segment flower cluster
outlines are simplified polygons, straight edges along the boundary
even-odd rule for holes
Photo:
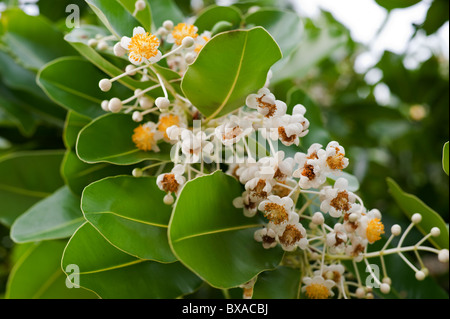
[[[208,30],[199,35],[196,26],[184,23],[176,25],[167,19],[154,35],[140,27],[134,28],[132,38],[124,37],[113,46],[113,53],[120,57],[126,56],[131,64],[127,66],[124,73],[113,78],[100,80],[99,86],[102,91],[110,91],[113,82],[125,76],[132,76],[138,81],[156,83],[145,89],[136,90],[133,96],[125,100],[114,98],[101,104],[106,112],[130,114],[133,120],[139,124],[130,138],[141,152],[160,152],[160,142],[172,145],[171,161],[174,165],[169,172],[162,171],[165,163],[153,164],[146,168],[133,170],[133,176],[140,177],[150,167],[161,165],[161,169],[157,174],[157,186],[165,193],[164,204],[172,205],[186,183],[194,178],[205,174],[205,166],[209,165],[207,172],[222,169],[221,163],[229,164],[226,172],[242,183],[243,193],[232,202],[249,219],[260,213],[265,221],[264,226],[254,232],[254,239],[266,249],[282,249],[286,251],[284,264],[303,268],[302,291],[307,298],[322,299],[333,297],[337,289],[339,298],[373,298],[371,290],[363,285],[356,264],[362,261],[369,265],[368,259],[378,257],[384,265],[383,255],[398,254],[414,271],[418,280],[426,278],[426,268],[418,269],[402,253],[414,250],[422,265],[417,251],[424,250],[438,254],[440,262],[448,262],[448,250],[438,250],[420,245],[430,237],[439,235],[439,229],[434,228],[416,246],[402,247],[405,237],[414,225],[420,224],[421,216],[417,214],[413,216],[411,225],[403,234],[396,248],[388,248],[392,238],[401,234],[401,227],[395,224],[385,245],[380,251],[368,252],[368,246],[382,239],[386,231],[379,209],[367,209],[342,172],[350,165],[344,147],[332,140],[326,146],[314,142],[305,152],[300,152],[300,140],[309,133],[310,121],[306,118],[307,108],[300,104],[289,107],[269,90],[271,71],[263,88],[256,92],[250,92],[241,108],[229,115],[203,122],[202,116],[189,100],[177,93],[172,84],[180,79],[166,80],[155,63],[165,58],[171,70],[182,76],[212,36]],[[384,294],[390,291],[391,281],[384,268],[382,279],[371,273],[374,281]],[[245,298],[251,298],[255,279],[243,285]],[[357,281],[343,265],[344,260],[352,260]],[[160,89],[163,95],[155,99],[150,98],[146,93]],[[159,50],[162,43],[172,44],[171,50],[164,54]],[[262,138],[255,147],[257,132]],[[137,1],[135,13],[143,8]],[[194,126],[197,119],[200,123],[199,127]],[[227,161],[222,160],[224,153]]]

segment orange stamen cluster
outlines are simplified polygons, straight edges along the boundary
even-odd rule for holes
[[[184,38],[188,36],[189,36],[195,39],[198,35],[196,32],[195,26],[183,23],[180,23],[176,26],[175,26],[172,32],[172,35],[177,45],[181,45]]]

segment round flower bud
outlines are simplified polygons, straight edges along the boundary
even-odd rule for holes
[[[103,101],[102,100],[101,107],[104,111],[108,112],[110,111],[109,108],[109,101],[107,100]]]
[[[112,82],[108,79],[102,79],[99,83],[99,85],[100,89],[104,92],[108,92],[111,88],[112,86]]]
[[[163,97],[160,97],[156,99],[155,104],[158,108],[159,110],[164,111],[162,110],[167,110],[169,108],[170,102],[167,98]]]
[[[391,232],[394,236],[398,236],[400,235],[402,230],[401,231],[401,226],[397,224],[393,225],[391,228]]]
[[[185,59],[186,63],[190,65],[191,64],[195,61],[197,55],[195,53],[191,52],[190,52],[185,55]]]
[[[128,52],[121,46],[120,42],[119,42],[114,45],[113,50],[114,54],[119,57],[123,56]]]
[[[321,212],[317,212],[313,215],[312,220],[312,222],[317,225],[322,225],[324,222],[324,217],[322,213]]]
[[[384,294],[388,294],[390,292],[390,288],[391,288],[389,284],[385,283],[382,283],[380,286],[380,291]]]
[[[439,251],[438,256],[438,260],[443,263],[445,263],[449,261],[449,250],[447,249],[443,249]]]
[[[89,39],[87,43],[89,47],[93,47],[97,46],[98,42],[97,40],[93,39]]]
[[[165,195],[163,200],[166,205],[172,205],[174,203],[174,199],[172,195],[170,194],[166,194],[168,195]]]
[[[134,113],[133,111],[132,117],[133,121],[138,122],[139,122],[143,121],[143,117],[141,113],[142,112],[136,111]]]
[[[390,285],[392,284],[392,282],[391,278],[387,277],[384,277],[382,280],[382,282],[387,284]]]
[[[358,218],[358,214],[354,213],[351,213],[349,216],[349,221],[352,222],[356,222]]]
[[[109,102],[108,107],[111,112],[116,113],[120,112],[122,110],[123,106],[122,101],[120,99],[116,98],[112,98]]]
[[[422,219],[422,215],[418,213],[416,213],[412,215],[411,219],[412,223],[416,224],[420,223]]]
[[[417,271],[415,274],[416,279],[420,281],[424,280],[426,276],[426,274],[422,271]]]
[[[364,298],[365,296],[365,291],[363,287],[359,287],[359,289],[358,287],[356,291],[355,294],[356,292],[356,297],[360,299]]]
[[[103,51],[107,50],[109,46],[108,45],[106,41],[99,41],[97,47],[98,50]]]
[[[135,74],[138,72],[134,70],[136,69],[135,66],[130,64],[131,65],[127,65],[125,69],[126,73],[131,76],[137,75]]]
[[[174,25],[173,21],[169,20],[167,20],[163,22],[163,26],[166,30],[171,31],[173,29]]]
[[[182,46],[185,48],[189,48],[193,46],[194,44],[194,39],[192,37],[188,36],[187,36],[183,38],[182,42]]]
[[[135,8],[137,11],[141,11],[145,9],[146,7],[146,2],[143,0],[137,0],[135,4]]]
[[[143,171],[139,168],[135,168],[134,170],[133,168],[132,175],[137,178],[144,176],[143,175]]]
[[[154,102],[148,97],[144,96],[140,98],[139,101],[140,106],[144,109],[150,109],[154,104]]]
[[[438,237],[440,234],[440,229],[437,227],[433,227],[430,232],[433,237]]]

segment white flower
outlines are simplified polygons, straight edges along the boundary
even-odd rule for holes
[[[306,295],[310,299],[327,299],[330,297],[334,296],[332,289],[335,285],[334,281],[329,279],[325,280],[322,275],[317,275],[312,278],[310,277],[303,277],[303,282],[306,286],[303,286],[302,290]]]
[[[321,210],[325,213],[329,213],[330,216],[338,218],[344,214],[349,212],[356,199],[355,195],[351,192],[347,190],[348,188],[348,181],[344,178],[340,178],[335,181],[334,187],[324,187],[321,192],[322,197],[322,201],[320,206]]]
[[[159,175],[157,179],[157,185],[159,188],[167,193],[174,193],[178,195],[186,181],[186,179],[183,175],[185,171],[185,167],[182,165],[177,165],[172,169],[171,173],[167,173]]]
[[[325,279],[332,280],[337,284],[339,283],[343,280],[343,276],[345,271],[345,267],[341,264],[334,264],[332,265],[324,265],[323,270],[318,270],[314,271],[314,275],[318,276],[323,275],[321,276]]]
[[[290,214],[294,205],[293,200],[289,197],[285,197],[281,198],[275,195],[269,195],[266,200],[264,200],[259,204],[258,209],[263,212],[266,218],[272,223],[276,225],[287,222],[290,218]]]
[[[212,143],[207,141],[206,133],[202,132],[199,132],[195,134],[191,131],[186,129],[181,132],[181,148],[182,152],[186,157],[187,162],[191,163],[195,163],[199,161],[201,157],[208,155],[209,152],[212,151]],[[172,134],[172,131],[168,132]]]
[[[265,249],[269,249],[275,247],[277,244],[276,238],[276,234],[274,230],[269,228],[263,228],[256,231],[255,231],[254,235],[254,239],[258,242],[262,242],[262,244]]]
[[[229,120],[225,123],[215,128],[215,133],[216,137],[221,141],[223,145],[229,146],[240,141],[242,137],[249,135],[253,130],[251,122],[244,119],[241,119],[236,116],[231,116]]]
[[[359,228],[361,217],[366,214],[366,208],[360,205],[361,204],[353,203],[349,211],[344,215],[344,220],[343,224],[347,233],[352,233],[356,231]]]
[[[160,43],[159,39],[155,36],[147,32],[141,27],[135,27],[133,30],[133,37],[131,38],[123,36],[120,43],[125,50],[129,51],[129,61],[135,65],[138,65],[144,62],[155,63],[161,59],[162,55],[160,51],[158,50]]]
[[[307,154],[299,152],[295,154],[294,159],[297,164],[298,162],[299,168],[293,172],[293,176],[299,178],[299,186],[303,189],[315,188],[319,188],[326,181],[326,177],[322,170],[321,166],[316,154],[318,152],[317,150],[320,146],[320,144],[313,144],[309,149]]]
[[[318,156],[321,162],[321,165],[325,171],[331,173],[345,169],[348,166],[349,162],[348,158],[345,157],[345,151],[343,147],[339,145],[339,143],[335,141],[331,141],[327,146],[325,150],[318,151]]]
[[[247,161],[244,163],[239,165],[239,169],[238,167],[235,172],[238,177],[239,175],[239,179],[240,183],[245,184],[256,176],[259,170],[259,165],[255,162],[251,162]]]
[[[355,258],[355,261],[358,262],[362,260],[362,254],[365,250],[366,247],[368,243],[367,239],[364,239],[358,236],[350,236],[350,239],[351,243],[346,247],[345,252],[346,255]]]
[[[285,181],[287,178],[292,176],[294,165],[294,161],[292,157],[285,158],[285,154],[283,151],[279,151],[272,156],[274,157],[265,157],[261,158],[258,162],[260,166],[259,175],[266,178],[272,178],[278,181]]]
[[[274,224],[271,220],[268,224],[269,228],[273,229],[277,235],[277,239],[284,251],[293,251],[298,247],[301,249],[306,249],[308,245],[307,235],[304,227],[299,222],[299,215],[294,212],[290,212],[288,221],[285,221],[279,224]]]
[[[245,184],[245,188],[249,193],[250,198],[254,201],[259,203],[262,200],[266,199],[272,189],[272,185],[270,181],[264,178],[259,177],[255,177],[246,182]]]
[[[275,99],[275,96],[271,93],[269,89],[265,88],[261,88],[257,94],[251,94],[247,97],[246,101],[246,105],[250,108],[258,110],[258,112],[267,118],[277,117],[286,114],[287,107],[285,102],[280,101]]]
[[[372,209],[366,214],[361,217],[359,225],[356,231],[358,235],[362,238],[367,239],[368,243],[373,243],[378,240],[381,239],[381,235],[384,234],[384,226],[381,220],[381,212],[377,209]]]
[[[243,208],[243,212],[245,217],[251,217],[255,216],[258,210],[257,209],[258,206],[256,202],[252,201],[247,191],[244,191],[241,196],[234,199],[233,202],[234,207],[239,208]]]
[[[343,225],[339,223],[335,223],[333,231],[329,232],[326,237],[326,242],[327,244],[330,248],[331,252],[336,253],[340,253],[344,252],[348,238],[345,229]]]

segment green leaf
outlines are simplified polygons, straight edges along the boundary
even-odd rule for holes
[[[61,151],[32,151],[17,153],[5,156],[0,159],[0,201],[1,205],[0,210],[0,222],[8,226],[10,226],[19,215],[23,213],[34,204],[50,195],[64,184],[59,172],[59,167],[64,153]]]
[[[217,23],[223,21],[231,23],[231,28],[238,28],[241,22],[242,16],[240,10],[232,6],[221,6],[213,5],[208,7],[201,11],[194,23],[194,25],[198,28],[198,32],[201,33],[205,31],[211,31]]]
[[[11,238],[18,243],[56,239],[70,237],[79,226],[85,222],[80,207],[80,198],[76,196],[69,190],[67,186],[64,186],[48,197],[38,202],[23,214],[17,218],[11,228]]]
[[[377,4],[383,7],[389,11],[400,8],[406,8],[414,5],[420,2],[422,0],[375,0]]]
[[[78,157],[82,160],[88,163],[97,163],[101,162],[122,165],[129,165],[138,163],[147,160],[169,160],[170,156],[169,152],[171,147],[167,142],[160,145],[160,152],[149,151],[147,152],[138,149],[132,140],[133,130],[140,125],[133,121],[129,114],[108,114],[93,121],[81,130],[79,134],[76,148]]]
[[[61,257],[66,243],[62,241],[47,241],[29,245],[27,249],[23,252],[14,266],[9,277],[5,297],[8,299],[88,299],[97,298],[94,294],[84,289],[68,288],[65,283],[65,276],[61,268]]]
[[[192,292],[198,288],[202,282],[199,278],[190,272],[178,262],[165,264],[136,258],[117,249],[110,245],[106,239],[88,223],[80,227],[69,241],[63,255],[62,264],[64,269],[71,264],[79,265],[80,285],[85,288],[94,291],[102,298],[109,299],[167,299],[176,298]]]
[[[125,97],[123,90],[118,90],[118,86],[113,86],[109,92],[105,93],[101,91],[98,84],[100,80],[107,77],[104,73],[99,70],[89,62],[79,57],[65,57],[53,61],[43,67],[37,75],[37,79],[38,83],[45,92],[51,98],[57,103],[67,109],[72,110],[83,115],[93,118],[97,117],[105,113],[101,108],[101,102],[116,97]]]
[[[278,44],[284,56],[286,57],[297,47],[301,40],[302,34],[302,23],[298,14],[292,11],[284,11],[273,9],[261,9],[245,17],[246,25],[250,27],[255,26],[262,26],[272,35]]]
[[[254,287],[253,299],[297,299],[299,294],[299,287],[301,284],[300,280],[301,276],[301,272],[297,269],[284,266],[278,266],[275,270],[262,272],[258,277]]]
[[[178,7],[173,0],[151,0],[150,3],[152,13],[152,17],[155,29],[160,28],[165,20],[172,20],[176,24],[184,21],[184,15]]]
[[[270,67],[283,56],[277,44],[267,31],[260,27],[257,27],[246,31],[232,31],[221,33],[214,37],[204,46],[196,60],[188,69],[182,82],[182,88],[187,98],[206,116],[210,119],[220,117],[229,113],[244,105],[246,97],[263,87]]]
[[[424,235],[428,234],[433,227],[438,227],[442,233],[437,237],[431,237],[427,240],[434,245],[437,249],[449,248],[449,233],[446,224],[440,215],[415,196],[404,192],[395,181],[390,178],[387,178],[387,183],[391,194],[404,213],[410,218],[414,214],[419,212],[422,216],[422,221],[418,224],[416,226],[422,233]]]
[[[443,169],[448,176],[449,174],[449,142],[446,142],[444,145],[443,149],[442,162]]]
[[[169,227],[169,238],[174,254],[187,267],[214,287],[223,288],[235,287],[249,281],[262,271],[275,268],[281,260],[283,252],[279,247],[269,250],[265,250],[260,243],[256,242],[253,237],[255,230],[263,226],[257,218],[248,218],[243,215],[242,210],[234,207],[232,203],[233,199],[241,195],[241,186],[234,178],[221,172],[217,172],[213,174],[197,178],[185,185],[175,205]]]
[[[85,188],[82,198],[82,210],[87,220],[115,247],[137,258],[155,260],[161,262],[173,262],[177,260],[172,253],[167,238],[167,230],[172,208],[164,204],[163,199],[165,193],[159,190],[156,184],[156,177],[147,177],[137,178],[130,176],[119,176],[104,179],[94,183]]]
[[[11,49],[11,53],[26,67],[33,70],[37,70],[47,63],[61,56],[73,55],[77,53],[63,40],[63,34],[48,21],[44,18],[40,16],[31,16],[26,14],[17,8],[2,12],[1,20],[4,30],[4,34],[2,38],[3,42]]]
[[[131,36],[134,28],[140,26],[144,27],[149,32],[151,28],[151,16],[148,3],[143,13],[141,13],[135,18],[132,14],[134,10],[134,0],[85,0],[104,25],[115,35],[119,38],[123,36]]]
[[[445,0],[434,0],[431,4],[430,8],[428,10],[426,18],[421,28],[425,30],[427,35],[430,35],[438,31],[449,19],[449,1]]]

